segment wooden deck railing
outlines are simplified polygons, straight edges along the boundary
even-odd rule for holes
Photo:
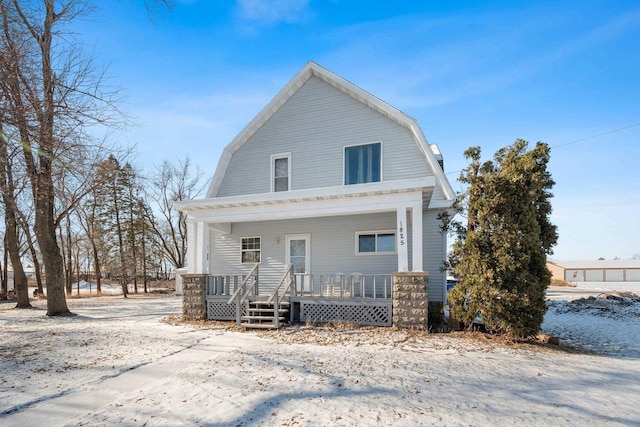
[[[296,289],[295,286],[291,286],[295,283],[293,272],[293,265],[289,264],[286,269],[283,275],[268,299],[267,303],[271,304],[275,298],[276,304],[281,303],[287,293],[290,292],[291,296],[295,296]],[[284,284],[284,289],[280,289]]]
[[[259,292],[258,284],[259,280],[259,264],[255,264],[251,271],[245,276],[240,286],[232,294],[228,302],[230,304],[236,303],[236,321],[239,326],[241,323],[241,307],[244,302],[253,292],[256,296]],[[246,286],[248,282],[250,286]]]
[[[335,273],[337,274],[318,275],[306,274],[294,274],[296,294],[299,296],[352,299],[368,298],[379,299],[390,299],[392,296],[392,274],[360,274],[358,273],[346,274]]]
[[[391,299],[392,295],[392,274],[361,274],[357,273],[347,274],[336,273],[332,274],[307,274],[293,273],[288,267],[274,289],[269,294],[269,302],[273,301],[277,292],[280,303],[286,295],[295,296],[350,299],[359,298]],[[228,297],[231,304],[237,300],[234,296],[243,294],[242,301],[252,294],[258,296],[258,267],[257,265],[247,274],[212,274],[207,277],[207,296]],[[253,282],[249,284],[251,288],[247,290],[247,282],[253,278]]]

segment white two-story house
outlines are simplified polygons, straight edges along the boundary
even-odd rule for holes
[[[254,294],[267,295],[275,289],[288,265],[292,265],[296,299],[315,299],[336,305],[351,303],[359,306],[386,301],[392,294],[390,275],[398,271],[429,272],[429,303],[444,303],[446,296],[446,279],[442,268],[446,253],[446,236],[441,231],[437,215],[451,206],[455,194],[442,169],[442,158],[436,146],[429,144],[415,120],[355,85],[310,61],[224,150],[205,198],[177,203],[178,208],[188,214],[188,272],[206,274],[212,278],[208,291],[210,318],[216,318],[216,301],[222,306],[238,285],[237,280],[258,265],[259,290]],[[309,307],[298,307],[302,321],[310,315]]]

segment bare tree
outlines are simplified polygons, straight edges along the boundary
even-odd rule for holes
[[[193,170],[190,159],[188,156],[174,165],[165,160],[156,170],[149,183],[149,196],[161,218],[156,219],[148,211],[149,222],[164,254],[174,268],[184,267],[186,259],[187,240],[186,229],[186,216],[173,207],[174,201],[190,200],[202,194],[205,188],[203,180],[203,173],[198,169]]]
[[[27,279],[23,269],[22,260],[20,252],[20,243],[18,218],[16,214],[17,209],[15,184],[13,176],[12,158],[9,154],[8,145],[3,129],[2,122],[0,122],[0,189],[5,207],[5,240],[4,238],[5,248],[9,255],[13,269],[14,288],[16,293],[17,301],[17,308],[30,308]]]
[[[62,216],[56,216],[56,175],[65,173],[71,163],[66,160],[72,144],[82,145],[85,128],[93,123],[109,123],[113,113],[117,111],[110,96],[100,90],[102,75],[94,73],[91,60],[82,56],[72,37],[63,37],[59,31],[64,24],[73,20],[85,12],[90,3],[80,0],[30,2],[14,0],[0,0],[3,27],[2,44],[7,60],[3,66],[6,78],[3,83],[8,92],[14,126],[21,143],[25,169],[30,182],[35,210],[34,219],[34,229],[44,264],[47,289],[47,314],[53,316],[71,314],[67,307],[64,292],[63,261],[55,230]]]
[[[102,235],[98,223],[97,212],[98,200],[94,197],[89,197],[86,202],[77,206],[76,210],[78,221],[86,236],[91,253],[91,258],[93,266],[93,271],[96,279],[96,290],[99,295],[102,291],[101,280],[102,275],[100,253],[101,249]]]

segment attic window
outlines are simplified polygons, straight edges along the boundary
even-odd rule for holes
[[[291,166],[290,157],[291,157],[290,153],[286,153],[282,154],[276,154],[271,156],[271,192],[289,191],[291,188],[290,184]]]
[[[345,185],[357,184],[381,181],[381,143],[370,144],[351,146],[346,146],[344,153],[344,181]]]

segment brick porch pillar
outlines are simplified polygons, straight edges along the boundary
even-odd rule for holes
[[[400,328],[428,329],[428,272],[396,272],[393,276],[393,326]]]
[[[185,274],[182,276],[183,284],[183,301],[182,299],[183,316],[184,320],[206,320],[206,299],[205,295],[206,287],[206,275],[202,274]]]

